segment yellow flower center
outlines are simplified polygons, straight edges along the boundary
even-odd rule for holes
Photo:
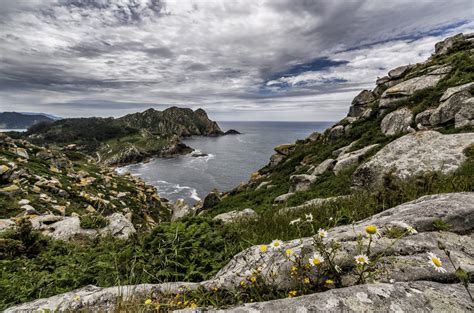
[[[373,235],[377,233],[377,227],[373,225],[370,225],[366,227],[365,230],[368,234]]]
[[[365,258],[364,257],[361,257],[357,258],[357,261],[361,263],[364,263],[365,262]]]
[[[292,250],[291,249],[287,249],[285,252],[287,256],[291,256],[292,254]]]
[[[436,267],[441,267],[442,265],[442,264],[441,260],[435,257],[432,257],[431,259],[433,263]]]
[[[275,242],[274,245],[276,247],[280,246],[280,243],[279,242]]]
[[[317,258],[316,258],[312,260],[313,265],[319,265],[321,262],[321,260]]]
[[[267,251],[267,246],[265,245],[261,245],[259,248],[260,252],[262,252],[263,253]]]

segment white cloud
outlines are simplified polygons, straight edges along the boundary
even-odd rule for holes
[[[434,43],[449,33],[474,29],[472,22],[431,35],[427,32],[472,18],[469,11],[470,1],[349,1],[305,1],[301,0],[233,1],[208,0],[197,1],[117,0],[79,1],[75,0],[23,1],[6,0],[0,16],[6,16],[0,23],[0,96],[1,110],[44,111],[65,116],[96,115],[119,115],[156,104],[162,104],[204,107],[223,119],[246,118],[264,119],[270,116],[277,119],[336,119],[345,114],[351,99],[359,88],[371,88],[376,77],[399,65],[421,61],[432,53]],[[290,68],[323,57],[348,63],[280,78],[273,76]],[[279,83],[284,82],[294,87],[282,91],[267,83],[270,78]],[[98,105],[94,108],[81,109],[81,103],[93,100]],[[114,108],[110,101],[124,103]],[[336,79],[346,82],[334,83]]]

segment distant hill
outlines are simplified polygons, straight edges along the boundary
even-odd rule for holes
[[[209,119],[205,111],[200,108],[194,111],[188,108],[171,107],[163,111],[151,109],[142,112],[131,114],[118,118],[73,118],[63,119],[50,123],[41,123],[29,128],[25,135],[33,142],[37,144],[52,144],[60,146],[75,144],[77,149],[97,158],[101,162],[111,165],[127,164],[141,161],[155,155],[167,156],[176,154],[187,153],[193,150],[179,143],[181,138],[195,135],[200,136],[218,136],[224,134],[216,122]]]
[[[25,113],[9,112],[2,112],[0,115],[0,129],[26,129],[32,126],[41,122],[54,122],[54,119],[42,114]]]

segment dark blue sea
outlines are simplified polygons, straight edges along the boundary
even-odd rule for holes
[[[196,152],[208,154],[204,157],[193,157],[189,155],[168,159],[158,158],[146,163],[135,164],[118,169],[119,173],[128,171],[158,188],[160,196],[174,201],[181,197],[191,204],[204,197],[209,192],[215,188],[224,191],[234,188],[241,182],[249,180],[250,174],[267,164],[275,146],[285,143],[291,143],[298,139],[303,139],[315,131],[322,131],[334,124],[334,122],[218,122],[222,130],[235,129],[242,133],[241,135],[233,135],[218,137],[195,137],[184,140],[184,143],[197,150]]]

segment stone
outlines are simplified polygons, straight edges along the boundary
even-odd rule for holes
[[[183,283],[169,282],[171,283],[153,284],[128,285],[105,288],[98,287],[91,285],[72,291],[58,295],[9,308],[5,311],[10,313],[17,312],[70,312],[85,311],[104,312],[113,313],[115,309],[121,299],[128,300],[143,297],[154,297],[164,293],[175,294],[187,290],[191,290],[196,288],[200,285],[196,283]]]
[[[8,196],[11,197],[16,195],[22,192],[22,191],[19,186],[18,186],[14,184],[1,188],[0,189],[0,195]]]
[[[456,115],[459,111],[465,107],[469,107],[473,105],[472,99],[473,99],[470,89],[474,86],[474,83],[467,84],[451,88],[446,91],[441,98],[441,102],[439,106],[433,111],[430,117],[430,125],[435,126],[440,125],[454,120]]]
[[[358,150],[346,153],[343,154],[338,157],[334,166],[333,170],[336,175],[338,174],[345,169],[349,168],[349,167],[359,163],[362,158],[367,154],[374,149],[380,145],[376,144],[373,144]]]
[[[279,196],[275,198],[273,202],[276,204],[283,203],[287,201],[290,197],[294,195],[294,193],[290,192]]]
[[[8,166],[4,165],[0,165],[0,175],[2,175],[6,173],[8,171],[9,171],[10,168]]]
[[[295,148],[295,144],[281,144],[274,148],[274,150],[278,153],[282,155],[287,156],[292,152],[293,152]]]
[[[217,220],[221,221],[225,224],[230,223],[232,223],[244,220],[253,220],[258,219],[258,214],[253,210],[248,208],[241,211],[236,210],[225,213],[220,214],[214,217],[213,220]]]
[[[435,110],[434,108],[430,108],[432,109],[428,109],[416,115],[415,119],[415,123],[418,125],[419,124],[423,126],[431,126],[430,119],[430,118],[432,114]]]
[[[456,42],[462,41],[465,39],[464,34],[460,33],[453,36],[447,38],[435,44],[435,55],[438,55],[436,56],[447,54]]]
[[[408,132],[409,128],[413,122],[413,114],[410,109],[406,108],[402,108],[397,110],[386,115],[383,119],[381,123],[381,130],[386,136],[390,136],[397,135]]]
[[[21,199],[18,203],[18,205],[23,206],[21,205],[26,205],[30,203],[30,200],[26,199]]]
[[[307,139],[308,139],[312,142],[318,141],[320,138],[321,140],[322,134],[318,132],[313,132],[312,134],[307,137]]]
[[[321,163],[313,170],[312,175],[314,176],[318,176],[323,174],[327,171],[332,170],[336,162],[336,160],[332,159],[327,159]]]
[[[332,127],[329,131],[328,136],[328,140],[331,142],[333,142],[343,137],[344,137],[344,126],[340,125],[339,125]]]
[[[283,208],[278,211],[279,214],[285,214],[291,212],[296,212],[312,208],[318,207],[325,204],[345,199],[347,199],[351,196],[338,196],[334,197],[322,198],[317,198],[309,200],[302,204],[297,206]]]
[[[417,282],[402,282],[393,284],[387,283],[376,283],[329,290],[324,292],[263,302],[256,302],[248,303],[234,307],[221,309],[206,309],[205,311],[211,313],[245,313],[268,312],[277,313],[300,312],[324,313],[347,312],[456,312],[468,312],[474,310],[474,306],[461,284],[448,284],[425,281]],[[179,310],[179,313],[192,313],[196,310]]]
[[[381,268],[377,278],[378,282],[426,280],[444,282],[456,279],[454,270],[446,265],[448,273],[440,273],[432,269],[427,261],[427,252],[432,252],[442,257],[443,263],[449,263],[438,248],[438,240],[442,241],[450,251],[454,262],[463,268],[468,274],[474,273],[474,262],[471,257],[474,252],[474,242],[472,232],[474,228],[474,192],[450,193],[425,196],[389,209],[366,219],[350,225],[338,226],[329,230],[327,237],[342,243],[342,249],[334,260],[342,269],[342,282],[344,287],[353,284],[351,277],[354,265],[353,257],[359,253],[358,246],[358,234],[364,234],[366,225],[376,225],[383,237],[373,241],[371,252],[375,255],[384,254],[380,259]],[[238,286],[242,278],[242,274],[257,268],[263,267],[261,278],[267,283],[282,288],[291,288],[296,282],[290,276],[292,262],[281,252],[290,248],[304,260],[314,252],[313,237],[308,237],[282,243],[281,250],[271,251],[261,254],[256,246],[251,247],[239,253],[210,280],[202,284],[222,288],[230,288]],[[393,227],[406,227],[411,226],[418,232],[399,238],[395,243],[393,238],[384,237],[384,231]],[[441,219],[450,226],[449,231],[440,232],[434,224]],[[362,243],[366,246],[369,240],[366,236],[362,236]]]
[[[120,213],[114,213],[111,215],[106,217],[109,222],[107,226],[99,230],[99,235],[110,235],[114,237],[125,239],[132,235],[132,234],[136,233],[133,223],[122,214]]]
[[[405,99],[413,94],[417,91],[427,88],[436,86],[439,81],[444,78],[448,74],[444,74],[446,71],[451,69],[451,67],[447,66],[440,71],[439,69],[422,76],[415,77],[404,81],[393,86],[387,89],[382,95],[380,101],[379,108],[384,109],[390,108],[394,106],[397,101]]]
[[[465,106],[458,111],[455,115],[455,128],[459,128],[471,126],[474,126],[474,98],[471,98],[471,99],[464,101],[469,104]]]
[[[384,176],[390,173],[399,178],[404,179],[419,174],[436,171],[446,174],[455,170],[467,159],[462,150],[474,143],[474,133],[465,133],[445,135],[435,131],[420,131],[415,133],[409,134],[395,140],[385,146],[379,151],[367,162],[359,167],[354,173],[352,179],[353,184],[357,186],[371,186],[380,185]]]
[[[413,66],[411,65],[403,65],[405,66],[400,66],[396,68],[389,71],[388,74],[389,78],[392,79],[392,80],[401,78],[407,74]]]
[[[376,85],[382,85],[390,81],[390,77],[386,76],[384,76],[380,78],[377,78],[376,83]]]
[[[89,213],[95,213],[96,211],[94,207],[90,205],[88,205],[85,209],[86,212]]]
[[[273,168],[275,167],[281,163],[286,159],[286,156],[276,153],[277,154],[273,154],[270,158],[269,168]]]
[[[23,148],[16,148],[15,150],[15,154],[25,159],[29,159],[29,156],[27,150]]]
[[[174,221],[185,216],[192,214],[193,211],[192,210],[183,199],[178,199],[173,206],[171,221]]]
[[[212,191],[204,198],[202,209],[208,209],[213,207],[218,204],[221,200],[220,193],[216,190]]]
[[[271,185],[271,181],[263,181],[265,182],[261,182],[257,187],[256,190],[258,190],[269,185],[270,183]]]
[[[298,175],[294,175],[290,176],[290,181],[289,179],[290,184],[290,188],[289,192],[296,192],[305,191],[309,189],[310,185],[316,181],[317,177],[312,175],[304,174],[300,174]]]
[[[21,209],[23,209],[25,215],[40,215],[40,213],[32,206],[28,204],[24,204],[26,205],[21,206]]]
[[[15,227],[15,222],[9,219],[0,219],[0,232],[4,231],[5,230],[10,229]]]

